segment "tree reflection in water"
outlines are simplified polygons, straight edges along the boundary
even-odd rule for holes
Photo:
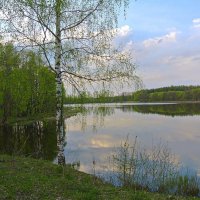
[[[2,154],[19,155],[30,156],[36,158],[40,158],[49,160],[53,160],[56,156],[57,148],[57,142],[55,128],[55,121],[53,120],[44,120],[42,121],[37,121],[31,122],[24,124],[16,123],[11,125],[7,124],[3,125],[0,126],[0,153]]]

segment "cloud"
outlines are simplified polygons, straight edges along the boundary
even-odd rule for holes
[[[151,88],[168,86],[173,85],[199,85],[200,61],[199,50],[200,52],[200,47],[197,42],[199,39],[199,34],[195,31],[190,29],[186,32],[171,32],[161,37],[157,37],[150,39],[145,40],[141,42],[135,43],[134,50],[137,62],[139,66],[139,71],[140,75],[143,80],[144,84],[147,88]]]
[[[195,24],[196,23],[200,23],[200,18],[196,18],[191,21]]]
[[[147,48],[149,47],[156,46],[162,43],[175,42],[177,37],[177,32],[171,32],[163,36],[159,37],[151,38],[144,41],[143,40],[143,45]]]
[[[132,31],[132,29],[127,25],[125,25],[117,29],[117,35],[120,37],[125,37],[129,35]]]
[[[192,27],[196,28],[200,28],[200,24],[194,24],[194,26]]]
[[[134,51],[134,43],[131,39],[130,41],[124,43],[124,44],[122,51],[124,52],[128,52],[126,53],[131,52],[133,53]]]
[[[114,30],[115,31],[114,34],[115,32],[115,37],[113,41],[113,46],[119,50],[123,53],[128,53],[128,54],[133,52],[134,51],[133,46],[134,48],[134,44],[132,36],[133,36],[133,31],[131,27],[127,25],[125,25],[121,27]]]
[[[196,18],[192,20],[193,24],[193,28],[200,28],[200,18]]]

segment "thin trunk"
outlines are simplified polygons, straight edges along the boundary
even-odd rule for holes
[[[56,29],[55,48],[55,60],[56,80],[56,98],[57,102],[56,109],[56,132],[57,136],[58,156],[58,164],[63,165],[65,164],[64,147],[64,132],[62,116],[63,107],[62,98],[62,88],[61,69],[61,30],[60,26],[61,22],[61,0],[57,0],[56,9]]]

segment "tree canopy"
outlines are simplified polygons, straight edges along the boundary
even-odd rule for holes
[[[123,83],[138,83],[138,78],[135,74],[135,66],[132,61],[131,57],[131,53],[115,47],[113,39],[117,32],[118,15],[120,11],[128,6],[128,0],[8,0],[0,0],[1,16],[1,32],[4,42],[10,41],[21,50],[31,48],[40,52],[47,66],[55,73],[56,91],[56,130],[58,137],[58,149],[59,147],[58,163],[64,164],[63,144],[64,138],[64,129],[62,117],[62,95],[62,83],[64,79],[67,85],[71,84],[77,91],[84,87],[85,83],[90,84],[94,82]]]
[[[55,93],[56,87],[54,79],[54,74],[45,66],[41,59],[41,57],[32,51],[20,52],[20,53],[16,51],[12,44],[4,45],[0,44],[0,109],[0,121],[6,122],[9,117],[17,118],[15,117],[25,117],[37,115],[40,113],[55,113],[55,108],[56,98]]]
[[[125,51],[115,46],[113,39],[117,32],[118,16],[121,11],[126,9],[128,5],[128,0],[52,0],[13,0],[7,1],[1,0],[1,15],[2,13],[1,23],[3,24],[1,33],[5,41],[11,41],[21,49],[28,48],[38,49],[46,63],[55,73],[56,69],[56,59],[59,59],[60,71],[63,79],[77,89],[83,88],[83,83],[88,83],[100,81],[110,82],[113,81],[116,83],[116,81],[137,83],[139,80],[135,73],[135,66],[133,63],[130,52]]]

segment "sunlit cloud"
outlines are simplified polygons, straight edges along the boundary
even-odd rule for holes
[[[196,29],[190,29],[191,26],[189,24],[187,31],[178,30],[170,32],[165,35],[147,39],[141,42],[138,42],[133,46],[136,57],[136,59],[139,64],[139,73],[143,80],[144,84],[147,88],[163,87],[173,85],[199,85],[199,79],[198,75],[200,72],[200,57],[199,55],[200,47],[197,42],[199,39],[199,31]],[[196,25],[199,23],[200,19],[195,19],[191,24],[197,23]]]
[[[177,32],[171,32],[163,36],[159,37],[151,38],[144,41],[143,40],[143,44],[146,48],[158,45],[162,43],[175,42],[177,37]]]
[[[132,31],[133,30],[129,27],[131,26],[125,25],[117,29],[117,36],[124,37],[128,36]]]

